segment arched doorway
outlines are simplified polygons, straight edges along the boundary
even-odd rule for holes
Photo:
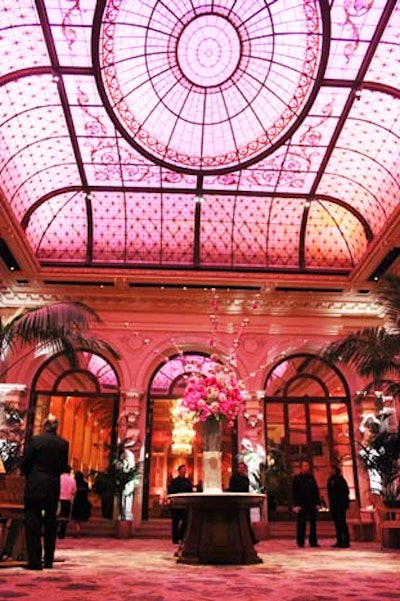
[[[146,441],[144,471],[143,504],[142,519],[169,517],[169,505],[167,501],[168,482],[176,474],[178,466],[183,463],[187,466],[188,476],[195,488],[200,489],[202,478],[202,442],[199,428],[194,425],[180,423],[174,411],[177,401],[181,398],[186,385],[187,378],[194,370],[207,376],[216,364],[215,359],[206,354],[191,352],[184,352],[172,356],[155,371],[151,379],[147,407]],[[222,438],[222,483],[224,488],[228,486],[232,468],[232,462],[237,446],[237,428],[225,428]]]
[[[119,384],[117,374],[112,366],[103,356],[82,350],[77,353],[77,365],[72,368],[64,354],[56,355],[43,364],[35,376],[32,387],[27,428],[28,436],[39,433],[42,429],[45,418],[50,413],[56,415],[60,423],[58,432],[70,442],[70,463],[73,469],[82,471],[86,476],[95,471],[103,471],[108,463],[108,446],[115,442],[119,403]]]
[[[339,462],[351,491],[351,499],[359,498],[358,484],[355,457],[353,427],[349,390],[345,379],[337,368],[328,364],[319,357],[308,353],[298,353],[281,359],[272,367],[267,375],[265,383],[264,407],[267,449],[267,463],[266,478],[272,504],[286,512],[291,504],[291,480],[301,458],[309,461],[319,486],[322,498],[327,499],[326,487],[332,463]]]

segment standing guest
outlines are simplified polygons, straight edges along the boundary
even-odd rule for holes
[[[80,471],[75,472],[76,492],[73,502],[71,516],[75,523],[75,530],[74,537],[79,538],[81,537],[81,524],[88,521],[91,515],[91,504],[88,497],[89,493],[89,487],[88,483],[84,478],[84,474]]]
[[[58,533],[58,537],[61,539],[65,538],[68,522],[71,515],[72,501],[77,490],[76,481],[71,472],[72,471],[71,466],[67,466],[67,471],[61,474],[60,483],[60,511],[59,515],[60,521]]]
[[[320,497],[317,483],[310,471],[310,466],[308,461],[304,460],[300,464],[300,472],[294,476],[292,483],[292,488],[293,510],[297,516],[297,520],[296,539],[298,547],[304,547],[305,541],[307,520],[309,523],[309,543],[310,547],[319,547],[317,536],[317,525],[316,527],[318,509],[320,505]]]
[[[240,461],[237,466],[236,472],[231,476],[229,484],[229,492],[249,492],[250,481],[249,481],[247,465],[244,461]]]
[[[236,472],[231,475],[228,492],[244,492],[248,493],[250,489],[250,481],[248,475],[248,467],[244,461],[238,461]],[[257,544],[259,541],[255,536],[252,525],[251,526],[250,512],[248,512],[248,520],[250,532],[252,539],[253,544]]]
[[[180,545],[183,541],[186,529],[187,519],[187,513],[185,509],[171,507],[172,529],[172,540],[174,544]],[[178,467],[178,475],[170,481],[168,488],[168,494],[190,493],[193,489],[192,484],[186,476],[186,466],[183,464]]]
[[[327,487],[329,502],[329,509],[335,526],[336,534],[336,542],[332,547],[348,548],[350,545],[349,531],[346,518],[346,512],[350,505],[349,491],[349,487],[338,466],[332,466],[332,472],[327,483]]]
[[[21,469],[26,478],[24,498],[26,538],[28,560],[27,569],[36,570],[42,570],[42,526],[44,537],[44,568],[53,568],[54,555],[57,535],[57,521],[56,517],[60,492],[60,475],[67,470],[69,442],[57,435],[58,421],[55,416],[49,415],[44,424],[44,432],[39,435],[33,436],[27,445],[22,462]]]

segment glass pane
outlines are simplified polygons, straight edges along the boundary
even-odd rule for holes
[[[290,487],[289,476],[286,464],[285,441],[284,408],[283,403],[266,403],[266,429],[267,445],[266,452],[267,454],[265,472],[261,474],[268,497],[268,511],[270,516],[280,507],[286,508],[289,503],[289,489]]]
[[[328,428],[326,424],[311,425],[311,448],[313,467],[313,472],[318,484],[323,502],[322,504],[326,506],[327,495],[326,491],[327,481],[330,475],[331,463],[331,456],[328,442],[329,440]]]
[[[305,404],[294,403],[288,405],[289,425],[291,428],[297,424],[306,424],[305,408]]]
[[[352,448],[351,444],[348,424],[350,419],[347,406],[343,403],[335,403],[330,406],[332,425],[333,453],[334,457],[340,464],[342,469],[342,473],[348,483],[350,490],[350,499],[356,499],[355,488],[354,468],[352,458]]]
[[[284,423],[284,418],[283,403],[273,403],[267,402],[265,406],[266,414],[266,422],[267,424],[271,422],[278,423]]]
[[[113,399],[101,396],[95,397],[56,395],[51,396],[38,394],[36,403],[33,434],[37,434],[43,430],[43,423],[49,413],[56,415],[59,420],[59,434],[68,440],[70,444],[69,451],[69,462],[75,471],[83,471],[86,477],[95,471],[103,471],[107,468],[108,460],[108,447],[111,441],[111,432],[113,420],[114,406]]]
[[[302,458],[307,458],[308,454],[308,446],[307,442],[306,425],[293,428],[291,426],[289,433],[289,453],[291,462],[294,463],[301,461]]]
[[[327,423],[327,408],[326,404],[318,403],[312,403],[309,405],[310,419],[310,423]]]
[[[349,417],[347,408],[346,404],[342,403],[333,403],[328,407],[330,407],[331,417],[332,423],[343,424],[348,424]]]

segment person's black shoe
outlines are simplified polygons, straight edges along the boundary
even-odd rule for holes
[[[321,546],[317,543],[313,544],[310,544],[310,547],[318,548]]]
[[[33,565],[28,563],[28,564],[22,567],[27,570],[41,571],[42,569],[42,565]]]
[[[300,548],[304,548],[304,544],[298,544],[296,545]]]
[[[53,566],[53,564],[54,558],[45,555],[43,559],[43,567],[47,569],[51,569]]]
[[[349,543],[345,544],[347,543],[342,543],[338,545],[336,545],[340,548],[349,548],[350,546],[350,544]]]
[[[333,548],[339,548],[341,545],[338,543],[336,543],[330,546]]]

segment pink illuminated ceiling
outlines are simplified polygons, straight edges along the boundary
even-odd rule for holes
[[[400,5],[393,0],[270,0],[201,2],[197,0],[139,1],[123,0],[96,2],[90,0],[0,1],[0,185],[3,200],[22,229],[37,260],[44,266],[124,267],[154,269],[235,270],[299,273],[349,274],[359,265],[372,243],[384,236],[385,228],[400,209],[399,157]]]

